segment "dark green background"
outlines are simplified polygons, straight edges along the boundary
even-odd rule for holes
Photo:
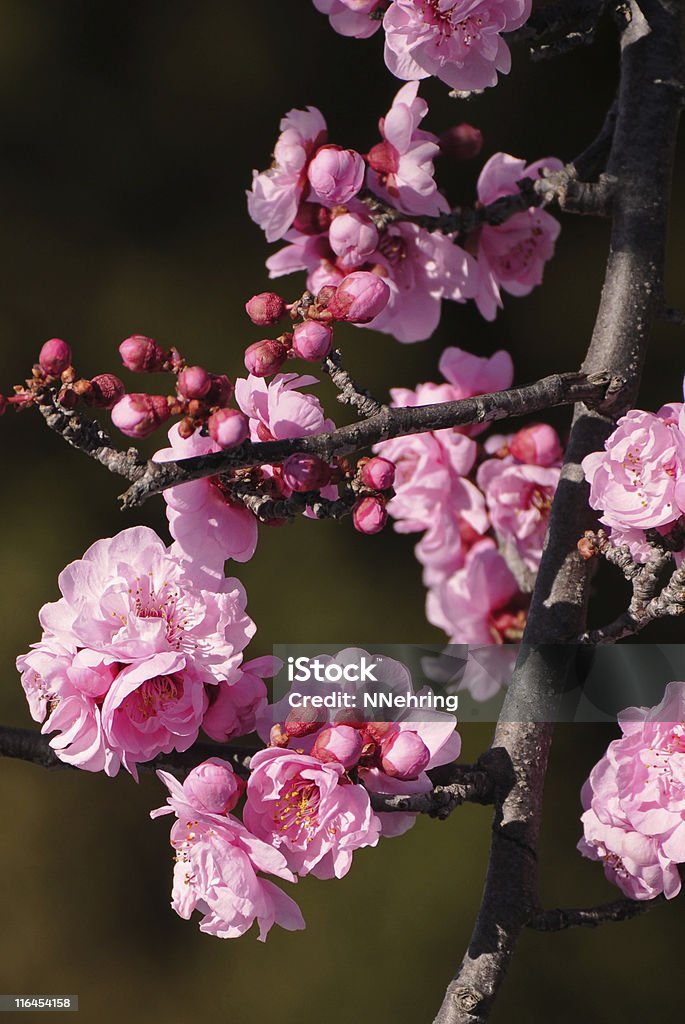
[[[116,345],[128,333],[148,333],[214,370],[240,373],[244,345],[258,336],[241,311],[244,300],[267,285],[264,238],[247,217],[243,194],[253,166],[266,167],[280,116],[291,107],[313,103],[325,111],[334,141],[364,150],[376,141],[375,124],[399,86],[382,64],[380,37],[361,43],[336,36],[308,0],[266,0],[260,3],[175,0],[1,0],[0,19],[0,390],[23,378],[46,337],[68,338],[84,375],[116,368]],[[150,823],[147,812],[164,798],[157,781],[45,772],[26,764],[6,762],[0,772],[1,992],[79,992],[83,1022],[218,1020],[254,1024],[267,1020],[429,1022],[468,940],[484,875],[490,818],[489,810],[465,806],[445,824],[422,819],[409,836],[357,854],[350,876],[336,884],[306,879],[296,889],[309,926],[301,935],[273,931],[264,947],[251,936],[232,942],[209,939],[168,909],[172,862],[165,821]],[[139,522],[166,529],[161,501],[122,517],[117,508],[118,482],[47,434],[37,417],[7,415],[0,423],[3,462],[0,720],[8,724],[30,724],[13,659],[38,637],[37,609],[56,594],[56,573],[99,537]],[[424,595],[410,537],[362,538],[347,525],[300,523],[287,530],[263,530],[255,561],[237,569],[259,628],[256,654],[277,642],[437,642],[440,636],[423,619]],[[484,324],[473,308],[446,305],[440,330],[430,342],[404,347],[385,336],[350,330],[345,337],[347,365],[375,391],[435,378],[438,353],[449,343],[486,355],[505,345],[514,353],[518,381],[577,367],[587,344],[600,291],[608,232],[605,223],[567,218],[543,288],[524,300],[509,299],[495,324]],[[494,1022],[664,1020],[682,1013],[681,966],[685,927],[679,903],[629,924],[552,936],[524,935]],[[439,82],[424,85],[434,130],[468,119],[485,133],[484,158],[500,149],[531,160],[551,154],[570,160],[597,131],[614,88],[618,53],[608,26],[595,46],[549,64],[533,64],[519,47],[512,76],[468,105],[450,100]],[[550,905],[585,903],[615,896],[598,867],[577,855],[579,787],[613,732],[603,727],[563,727],[555,740],[541,850],[543,899]],[[672,326],[657,330],[641,400],[646,409],[680,397],[683,335]],[[677,197],[667,273],[670,302],[685,304],[682,197]],[[456,201],[471,200],[478,163],[440,170]],[[464,734],[465,756],[474,757],[488,742],[489,728],[470,725]],[[611,579],[594,617],[605,620],[617,608],[622,594]],[[678,624],[648,637],[678,641]]]

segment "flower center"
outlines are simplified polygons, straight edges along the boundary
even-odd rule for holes
[[[142,724],[152,717],[156,717],[160,712],[165,712],[183,696],[184,689],[182,677],[178,675],[163,675],[146,682],[123,701],[121,707],[132,721],[138,724]]]
[[[320,791],[315,784],[298,775],[287,782],[279,800],[275,803],[274,820],[279,832],[288,834],[287,838],[298,842],[303,833],[307,844],[311,842],[319,827],[318,814],[320,799]]]

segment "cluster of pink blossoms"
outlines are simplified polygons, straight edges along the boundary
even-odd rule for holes
[[[328,15],[333,28],[341,34],[358,38],[368,38],[382,25],[385,31],[385,61],[390,71],[400,79],[419,79],[434,75],[458,91],[480,90],[497,84],[498,73],[508,73],[511,67],[511,54],[501,34],[520,28],[530,16],[532,0],[392,0],[388,5],[388,0],[313,0],[316,9]]]
[[[273,658],[244,664],[242,653],[256,629],[245,611],[245,590],[237,580],[209,576],[171,549],[148,527],[135,527],[93,544],[82,558],[67,566],[58,578],[62,597],[41,610],[42,639],[16,661],[33,719],[42,723],[57,756],[67,764],[114,776],[122,765],[135,777],[138,765],[166,752],[188,750],[197,739],[201,728],[214,739],[221,740],[253,730],[256,714],[266,702],[266,688],[261,676],[272,674]]]
[[[440,139],[419,127],[429,108],[418,96],[418,81],[410,81],[399,90],[387,115],[379,123],[381,139],[366,155],[328,143],[325,119],[317,109],[293,110],[283,119],[271,168],[255,173],[247,204],[252,219],[264,229],[268,241],[283,239],[289,244],[266,261],[272,278],[303,270],[307,272],[307,288],[316,295],[339,286],[359,273],[374,274],[386,283],[390,292],[376,316],[364,325],[391,334],[404,343],[428,338],[438,326],[443,298],[459,302],[474,299],[485,318],[493,320],[501,303],[500,288],[514,295],[525,295],[541,282],[544,264],[551,257],[560,228],[558,222],[543,210],[531,207],[498,226],[485,225],[469,238],[465,249],[456,242],[455,235],[422,227],[401,216],[439,216],[450,209],[435,181],[433,161],[441,153]],[[489,159],[478,180],[478,203],[485,204],[518,191],[517,181],[562,167],[559,161],[551,157],[531,165],[500,152]],[[395,218],[375,217],[366,200],[371,193],[400,214]],[[451,135],[442,148],[446,152],[456,151]]]
[[[252,756],[246,788],[228,763],[214,758],[194,769],[182,785],[172,776],[158,772],[170,791],[167,806],[153,812],[153,817],[173,811],[177,818],[171,830],[171,843],[177,853],[171,906],[185,919],[196,909],[203,913],[200,929],[225,938],[243,934],[256,919],[263,939],[274,922],[288,929],[304,927],[296,905],[262,874],[289,881],[311,874],[321,879],[341,878],[349,871],[355,850],[376,846],[381,835],[399,835],[414,823],[415,814],[375,814],[368,793],[422,793],[433,788],[426,771],[451,761],[459,755],[460,741],[452,715],[433,712],[428,720],[413,713],[393,723],[352,721],[349,716],[328,720],[325,713],[289,710],[288,698],[260,712],[258,730],[269,746]],[[385,657],[379,665],[379,681],[408,694],[412,692],[411,678],[404,664]],[[356,664],[366,652],[347,648],[334,657],[318,656],[321,663]],[[232,813],[244,793],[242,823]],[[325,686],[310,691],[322,695],[330,692]]]
[[[654,529],[667,536],[685,512],[685,406],[679,402],[664,405],[656,414],[640,410],[631,410],[618,421],[616,429],[605,442],[604,451],[587,455],[582,464],[585,475],[590,485],[590,506],[602,512],[600,521],[610,528],[610,539],[616,546],[627,545],[635,561],[646,562],[651,551],[645,531]],[[680,562],[683,552],[675,552],[676,561]]]
[[[618,717],[623,736],[610,744],[606,753],[593,770],[582,792],[584,837],[578,847],[585,856],[602,862],[607,877],[629,897],[638,900],[651,899],[662,892],[669,900],[680,892],[681,880],[677,865],[685,863],[685,682],[669,682],[661,703],[653,708],[629,708]]]
[[[453,428],[402,437],[378,444],[375,450],[395,463],[395,496],[387,505],[398,532],[422,532],[415,550],[428,588],[427,613],[429,621],[445,631],[452,643],[483,645],[520,639],[527,600],[509,564],[520,563],[524,575],[538,570],[552,501],[559,478],[562,452],[558,436],[547,424],[532,424],[509,436],[494,435],[481,444],[475,439],[481,428]],[[456,348],[447,348],[438,365],[446,382],[421,384],[416,390],[391,389],[394,406],[409,407],[459,399],[510,387],[514,375],[510,356],[504,350],[484,359]]]

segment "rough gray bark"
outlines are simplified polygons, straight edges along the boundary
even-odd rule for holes
[[[481,905],[470,945],[445,996],[434,1024],[482,1024],[488,1019],[521,930],[537,911],[537,848],[543,787],[552,735],[551,711],[574,653],[569,641],[584,630],[590,566],[577,553],[576,542],[591,525],[580,462],[587,453],[599,449],[614,423],[604,413],[577,406],[562,476],[553,507],[549,531],[523,644],[561,645],[555,651],[545,647],[524,647],[493,741],[493,749],[509,761],[514,781],[501,800],[494,826],[489,866]],[[611,241],[602,296],[590,347],[582,368],[588,373],[605,368],[625,379],[624,408],[635,400],[651,327],[663,304],[662,283],[668,207],[678,120],[683,98],[683,5],[673,0],[633,0],[621,6],[625,19],[621,32],[621,74],[615,130],[606,172],[617,180],[613,200]]]

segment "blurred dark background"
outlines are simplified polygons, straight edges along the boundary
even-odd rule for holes
[[[240,372],[244,345],[258,336],[241,310],[247,297],[267,286],[264,238],[247,216],[244,195],[253,167],[267,167],[280,116],[293,106],[318,105],[327,117],[333,140],[365,151],[376,139],[376,123],[399,86],[382,65],[380,36],[360,43],[337,36],[308,0],[274,0],[238,5],[220,0],[123,0],[114,6],[82,0],[0,0],[0,391],[25,377],[44,339],[58,335],[70,341],[83,375],[117,368],[116,345],[130,333],[147,333],[216,371]],[[28,764],[3,762],[0,773],[0,992],[79,992],[84,1022],[213,1019],[253,1024],[276,1018],[287,1024],[313,1014],[330,1022],[389,1020],[403,1024],[430,1020],[470,935],[485,870],[490,813],[465,806],[445,824],[422,819],[408,836],[357,854],[351,874],[338,885],[306,879],[296,889],[309,927],[297,936],[273,931],[264,947],[251,935],[233,943],[204,936],[168,909],[172,864],[166,821],[150,823],[147,813],[164,799],[154,778],[113,780],[74,772],[48,774]],[[122,517],[115,500],[122,484],[47,434],[38,417],[6,415],[0,424],[3,460],[0,722],[31,724],[13,659],[39,636],[37,609],[56,596],[56,573],[96,539],[139,521],[166,531],[161,501]],[[424,595],[410,537],[363,538],[345,525],[300,523],[288,530],[263,530],[256,559],[235,569],[248,588],[249,609],[259,627],[254,652],[266,652],[274,642],[439,642],[423,616]],[[350,329],[345,356],[350,369],[376,392],[435,378],[439,353],[449,343],[486,355],[503,346],[513,351],[518,382],[577,366],[587,345],[600,290],[609,229],[605,223],[567,218],[543,287],[524,300],[509,299],[494,325],[483,322],[473,308],[445,304],[440,331],[427,343],[403,347],[389,337]],[[680,904],[627,924],[554,936],[524,935],[493,1021],[636,1022],[682,1012],[680,972],[685,925]],[[615,88],[618,52],[609,26],[595,45],[550,63],[533,64],[518,47],[511,76],[469,104],[450,99],[439,81],[421,87],[431,106],[429,129],[469,120],[485,134],[484,158],[500,149],[531,160],[552,154],[569,160],[594,137]],[[548,905],[588,903],[616,896],[597,866],[579,857],[579,787],[613,733],[600,725],[559,727],[548,785],[541,855],[543,898]],[[651,350],[640,404],[650,409],[681,396],[682,332],[660,325]],[[685,304],[683,197],[674,198],[667,282],[670,303]],[[455,201],[471,201],[480,161],[438,170]],[[489,743],[489,726],[464,729],[465,758],[475,757]],[[612,576],[595,617],[606,620],[619,606],[622,593]],[[647,637],[677,643],[683,630],[678,622]],[[553,418],[563,430],[567,412]]]

